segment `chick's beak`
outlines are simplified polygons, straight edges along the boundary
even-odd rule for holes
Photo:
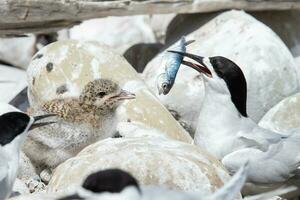
[[[169,50],[168,52],[176,53],[182,55],[183,57],[187,57],[199,63],[194,63],[187,61],[183,60],[182,63],[183,64],[192,68],[201,73],[202,73],[211,78],[212,77],[212,73],[210,71],[205,65],[203,62],[203,57],[188,53],[177,51]]]
[[[49,117],[56,116],[55,114],[45,114],[47,115],[43,115],[32,117],[34,118],[34,122],[29,129],[30,130],[32,130],[36,128],[51,124],[55,123],[54,121],[46,122],[35,123],[38,121]]]
[[[120,100],[124,100],[135,99],[136,97],[137,96],[133,93],[129,92],[125,90],[121,90],[121,92],[117,95],[110,98],[113,99]]]

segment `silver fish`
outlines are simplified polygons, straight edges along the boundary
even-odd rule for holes
[[[158,75],[157,80],[157,86],[159,94],[164,94],[164,95],[168,94],[172,87],[175,81],[176,76],[180,66],[183,60],[183,56],[179,54],[168,52],[167,53],[167,50],[163,56],[162,64],[164,67],[164,72]],[[194,42],[194,40],[186,41],[185,37],[182,37],[178,43],[172,50],[184,52],[186,52],[186,46]]]

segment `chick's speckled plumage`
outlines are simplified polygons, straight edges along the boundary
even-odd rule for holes
[[[117,95],[120,91],[120,87],[115,83],[109,80],[103,79],[97,79],[86,84],[78,99],[73,98],[67,99],[55,99],[51,101],[47,102],[42,105],[43,109],[47,112],[56,114],[65,120],[72,122],[83,123],[87,123],[95,127],[98,126],[97,122],[101,116],[113,111],[117,106],[117,100],[112,100],[108,98]]]
[[[36,171],[39,173],[46,169],[50,169],[50,171],[69,158],[74,156],[85,147],[101,139],[112,137],[115,132],[116,121],[115,110],[120,103],[122,99],[118,98],[124,91],[119,86],[119,85],[110,80],[104,79],[98,79],[90,82],[85,85],[79,97],[75,98],[59,98],[43,103],[39,108],[32,107],[31,112],[35,114],[50,113],[56,114],[56,123],[38,130],[33,130],[26,141],[23,149],[25,154],[35,163]],[[36,154],[37,151],[41,153]]]

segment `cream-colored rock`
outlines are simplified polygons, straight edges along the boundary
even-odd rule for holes
[[[155,43],[155,36],[152,29],[150,25],[150,20],[149,16],[145,15],[140,15],[138,16],[112,17],[101,18],[88,20],[70,29],[70,39],[74,39],[82,41],[97,41],[106,44],[115,49],[118,53],[122,54],[130,47],[135,44],[140,43]]]
[[[0,63],[0,95],[1,93],[0,100],[1,102],[5,102],[7,103],[11,101],[17,94],[25,88],[27,84],[26,81],[26,72],[20,69],[15,68],[10,66],[2,65]]]
[[[203,56],[212,56],[221,55],[229,58],[238,64],[242,69],[246,77],[248,85],[248,112],[251,118],[257,121],[274,105],[284,98],[293,94],[298,90],[297,76],[294,59],[288,49],[273,31],[249,15],[242,11],[228,11],[218,16],[200,28],[187,36],[196,40],[196,41],[188,46],[187,51],[196,54]],[[158,97],[169,109],[177,111],[183,121],[187,122],[195,129],[201,105],[203,99],[204,91],[202,80],[198,72],[183,65],[179,71],[174,85],[168,96],[158,96],[156,84],[156,79],[161,67],[161,61],[162,53],[147,65],[143,75],[144,79],[151,89]]]
[[[265,128],[273,131],[282,133],[290,131],[290,130],[300,128],[300,93],[296,94],[286,98],[269,110],[259,123],[259,125]]]
[[[159,130],[168,137],[191,143],[192,139],[153,95],[147,88],[134,70],[123,57],[120,56],[108,46],[99,44],[98,42],[80,42],[72,40],[66,40],[53,43],[42,49],[35,55],[28,69],[28,95],[32,113],[36,114],[41,112],[41,105],[45,102],[55,99],[74,98],[78,98],[83,87],[89,82],[96,79],[109,79],[119,84],[121,88],[136,94],[136,99],[123,102],[117,109],[117,116],[110,118],[104,118],[109,122],[112,120],[114,124],[108,123],[96,129],[88,126],[67,122],[57,117],[58,123],[39,129],[34,130],[25,143],[24,151],[37,166],[47,166],[54,169],[58,164],[75,155],[86,146],[99,140],[107,137],[111,137],[113,132],[115,123],[124,121],[137,122],[151,128],[155,128]],[[66,89],[63,93],[56,91],[63,85]],[[45,153],[36,154],[37,151]]]
[[[71,191],[77,186],[81,184],[83,179],[90,173],[101,169],[114,168],[119,168],[129,172],[137,178],[141,185],[165,185],[170,188],[189,191],[194,190],[200,190],[207,193],[212,193],[223,185],[229,178],[229,176],[221,163],[196,146],[181,142],[164,138],[165,137],[143,136],[145,137],[127,138],[109,138],[98,142],[87,147],[76,156],[68,160],[56,168],[52,178],[48,186],[48,192],[66,191]]]
[[[15,66],[20,67],[24,69],[26,69],[31,59],[31,58],[35,52],[35,37],[33,36],[28,36],[30,37],[9,38],[1,38],[0,41],[0,60]]]

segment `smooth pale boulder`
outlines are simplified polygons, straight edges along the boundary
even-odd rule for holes
[[[67,192],[72,190],[82,183],[85,177],[91,173],[102,169],[113,168],[119,168],[129,172],[136,177],[141,185],[166,185],[168,188],[189,191],[193,191],[200,190],[205,193],[211,194],[223,185],[230,177],[220,162],[198,147],[193,145],[169,139],[159,136],[144,136],[145,137],[110,138],[100,141],[87,147],[76,156],[68,160],[56,168],[47,190],[49,192]]]
[[[188,46],[187,51],[196,54],[203,56],[214,56],[219,55],[227,57],[239,65],[243,71],[247,80],[248,88],[248,113],[253,120],[259,121],[264,114],[274,105],[284,98],[293,94],[298,90],[297,74],[294,60],[288,49],[275,33],[266,26],[249,15],[242,11],[229,11],[221,14],[197,30],[188,35],[188,38],[197,40]],[[159,96],[156,85],[156,79],[162,68],[161,64],[162,54],[160,54],[149,63],[143,73],[144,79],[151,89],[157,96],[169,109],[174,110],[180,115],[181,120],[188,122],[195,129],[204,94],[204,90],[201,76],[194,70],[185,66],[181,67],[178,73],[177,78],[173,87],[169,94],[165,96]]]
[[[15,68],[14,67],[0,64],[0,92],[1,96],[0,97],[0,101],[3,102],[7,103],[11,101],[17,94],[25,88],[27,84],[26,79],[26,72],[23,70]]]
[[[300,93],[296,94],[286,98],[280,102],[268,111],[259,123],[259,125],[267,129],[278,132],[282,133],[290,131],[294,129],[300,128]]]
[[[26,37],[10,38],[1,38],[0,41],[0,61],[4,61],[4,62],[14,66],[20,67],[24,69],[26,69],[32,57],[36,51],[35,47],[35,43],[36,39],[33,35],[31,36]]]
[[[150,17],[146,15],[139,15],[137,16],[111,17],[87,20],[80,24],[70,29],[69,36],[70,34],[70,39],[74,39],[84,41],[97,41],[106,44],[115,49],[118,53],[122,54],[130,47],[135,44],[142,43],[152,43],[156,42],[155,36],[153,31],[150,25]]]

